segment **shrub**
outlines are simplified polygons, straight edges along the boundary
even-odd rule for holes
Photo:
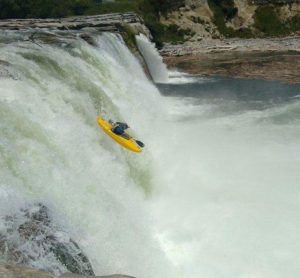
[[[274,35],[283,34],[285,31],[285,27],[283,23],[278,16],[274,8],[272,7],[267,6],[263,6],[258,8],[257,8],[255,12],[254,19],[255,20],[254,27],[260,31],[268,35]]]
[[[157,22],[156,22],[149,25],[148,26],[153,36],[153,39],[159,49],[160,48],[162,47],[164,42],[168,42],[172,44],[175,44],[182,43],[186,40],[184,36],[191,36],[195,34],[189,29],[180,29],[176,24],[172,24],[168,26]]]
[[[57,0],[0,0],[0,19],[11,18],[43,18],[52,17],[56,18],[61,17],[72,15],[81,15],[93,4],[93,0],[63,0],[65,1]]]
[[[182,6],[184,6],[185,2],[184,0],[145,0],[149,2],[149,3],[153,8],[156,13],[157,14],[161,13],[165,15],[166,14],[171,11],[175,9],[177,9]]]
[[[214,13],[214,17],[213,21],[216,26],[221,34],[226,37],[235,37],[248,38],[253,37],[253,34],[250,28],[242,28],[238,30],[235,30],[231,27],[227,27],[226,24],[226,20],[232,19],[237,13],[238,10],[234,7],[234,3],[233,0],[208,0],[208,3],[210,8],[213,12]]]
[[[124,40],[124,41],[129,48],[132,49],[136,48],[135,33],[133,29],[132,29],[130,25],[126,24],[122,24],[118,25],[119,32],[121,33]]]

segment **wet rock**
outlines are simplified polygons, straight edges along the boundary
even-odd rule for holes
[[[11,64],[9,62],[2,60],[0,60],[0,65],[6,66],[10,66]]]
[[[106,14],[91,16],[82,16],[65,18],[57,19],[18,19],[0,20],[0,29],[9,30],[22,30],[30,28],[37,29],[65,30],[80,30],[88,28],[93,28],[101,32],[118,32],[118,26],[121,24],[127,24],[139,32],[143,32],[147,37],[150,37],[150,32],[144,24],[143,19],[136,14],[131,12],[126,13],[118,13]]]
[[[60,274],[67,271],[80,274],[89,275],[94,275],[92,267],[88,259],[75,241],[71,239],[65,231],[57,225],[53,223],[53,220],[47,207],[42,204],[38,204],[31,207],[21,210],[19,215],[10,215],[5,217],[5,229],[0,232],[0,258],[9,263],[13,263],[31,266],[40,265],[42,269],[55,274]]]
[[[0,265],[0,277],[3,278],[59,278],[57,277],[66,278],[86,278],[90,277],[101,278],[135,278],[131,276],[121,275],[99,276],[84,276],[75,274],[67,273],[60,276],[55,276],[40,270],[35,269],[22,266],[18,266],[10,264],[3,264],[5,265]]]
[[[51,275],[45,272],[44,272],[30,268],[17,266],[6,264],[4,265],[0,265],[0,277],[3,278],[53,278],[55,277]]]
[[[3,60],[0,60],[0,79],[4,78],[8,78],[16,80],[18,79],[18,77],[16,73],[14,73],[11,67],[11,64]]]
[[[80,38],[84,40],[88,43],[92,45],[96,45],[96,43],[92,35],[88,33],[83,33],[79,35]]]

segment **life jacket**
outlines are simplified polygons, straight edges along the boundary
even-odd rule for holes
[[[118,126],[115,126],[112,130],[115,134],[120,135],[121,135],[125,132],[123,128],[121,126],[117,125]]]
[[[128,129],[129,127],[126,123],[118,122],[117,122],[116,121],[115,126],[119,126],[120,127],[124,130]]]

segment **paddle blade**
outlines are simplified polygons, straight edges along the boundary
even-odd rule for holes
[[[135,140],[138,145],[142,148],[145,146],[144,143],[138,140]]]

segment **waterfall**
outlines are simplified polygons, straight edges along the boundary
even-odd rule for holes
[[[167,83],[168,81],[168,71],[166,65],[163,63],[162,58],[159,53],[155,46],[155,44],[150,42],[147,37],[143,34],[140,34],[136,36],[136,40],[138,47],[139,50],[142,54],[144,58],[149,69],[151,75],[155,83]]]
[[[30,258],[29,265],[59,274],[67,269],[54,256],[41,249],[45,245],[38,245],[35,238],[19,240],[15,226],[27,221],[26,212],[45,206],[53,222],[43,226],[49,233],[65,242],[65,237],[72,238],[88,258],[97,276],[121,273],[141,278],[258,277],[299,277],[299,245],[300,147],[299,87],[251,80],[246,82],[219,78],[207,79],[172,72],[173,82],[153,85],[146,77],[141,66],[119,37],[108,33],[93,37],[95,45],[90,45],[69,31],[52,33],[50,39],[35,32],[35,43],[28,40],[31,30],[24,32],[0,32],[0,258],[1,262],[7,260],[3,238],[7,238]],[[109,119],[127,122],[134,137],[142,140],[146,146],[141,154],[132,153],[123,148],[102,132],[96,122],[97,114]],[[167,82],[167,73],[155,48],[142,35],[137,40],[156,82]]]
[[[158,268],[161,277],[170,277],[168,263],[151,229],[152,221],[144,198],[151,186],[148,180],[151,175],[151,158],[149,154],[155,145],[152,140],[157,128],[149,129],[153,121],[162,113],[160,96],[156,88],[148,81],[139,63],[116,35],[104,34],[94,40],[98,41],[96,47],[91,46],[83,40],[77,39],[59,42],[50,45],[38,43],[42,46],[26,41],[27,34],[2,32],[0,36],[2,42],[9,41],[1,44],[0,59],[7,71],[13,71],[18,78],[4,78],[0,80],[0,135],[1,178],[0,189],[1,209],[0,227],[5,227],[7,217],[11,215],[23,215],[17,212],[38,202],[53,208],[55,221],[61,223],[67,218],[69,232],[89,257],[95,271],[99,275],[122,273],[139,277],[157,277]],[[114,142],[102,132],[95,121],[98,114],[110,119],[129,122],[133,133],[147,144],[147,150],[140,156],[129,153]],[[56,272],[65,269],[52,259],[41,255],[33,266],[47,270],[51,264]],[[29,255],[36,246],[28,241],[27,246],[22,246]],[[18,40],[12,43],[14,36],[18,36]],[[35,250],[41,254],[45,252]]]

